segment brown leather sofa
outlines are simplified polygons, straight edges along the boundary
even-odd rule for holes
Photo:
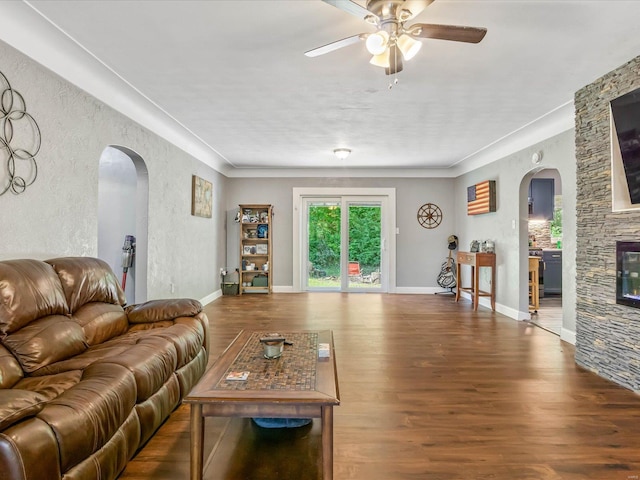
[[[152,435],[204,373],[208,358],[209,332],[208,321],[198,301],[188,299],[160,300],[124,307],[125,297],[114,274],[106,263],[96,258],[68,257],[42,261],[25,259],[0,262],[0,480],[98,479],[103,480],[115,479],[138,450]]]

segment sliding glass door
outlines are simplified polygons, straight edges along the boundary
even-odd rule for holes
[[[386,235],[383,219],[384,213],[384,198],[343,196],[328,198],[305,198],[303,202],[304,208],[303,220],[304,224],[303,253],[303,289],[314,291],[346,291],[373,292],[387,291],[386,275],[383,273],[388,266],[384,239]]]
[[[340,290],[342,273],[341,266],[341,238],[342,224],[341,215],[342,209],[341,198],[335,199],[305,199],[306,211],[306,254],[305,263],[306,267],[305,284],[308,290]]]
[[[381,277],[382,233],[381,211],[381,201],[377,200],[354,201],[346,200],[348,226],[346,240],[348,257],[346,281],[348,290],[354,290],[381,291]]]

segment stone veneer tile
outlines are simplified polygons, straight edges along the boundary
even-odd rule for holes
[[[640,390],[640,310],[615,304],[616,285],[615,242],[619,240],[640,239],[640,212],[612,212],[609,101],[640,87],[640,56],[629,62],[578,91],[575,96],[575,109],[577,177],[577,250],[576,281],[577,302],[576,309],[576,363],[602,376],[635,391]]]

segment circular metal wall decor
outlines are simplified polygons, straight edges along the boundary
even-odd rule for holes
[[[442,219],[442,211],[436,204],[428,203],[421,206],[418,210],[417,217],[419,224],[423,227],[427,229],[432,229],[437,227],[441,223]]]
[[[40,130],[35,120],[26,110],[26,104],[22,95],[12,88],[7,78],[0,71],[0,160],[5,152],[7,156],[5,169],[8,179],[2,179],[0,185],[0,196],[9,191],[14,194],[23,193],[27,187],[34,183],[37,177],[37,164],[35,158],[41,146],[41,137]]]

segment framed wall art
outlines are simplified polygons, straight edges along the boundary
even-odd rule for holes
[[[496,212],[496,180],[488,180],[467,188],[467,211],[468,215],[476,215],[494,212]]]
[[[205,180],[193,174],[192,179],[192,197],[191,214],[195,216],[210,218],[212,217],[212,183]]]

